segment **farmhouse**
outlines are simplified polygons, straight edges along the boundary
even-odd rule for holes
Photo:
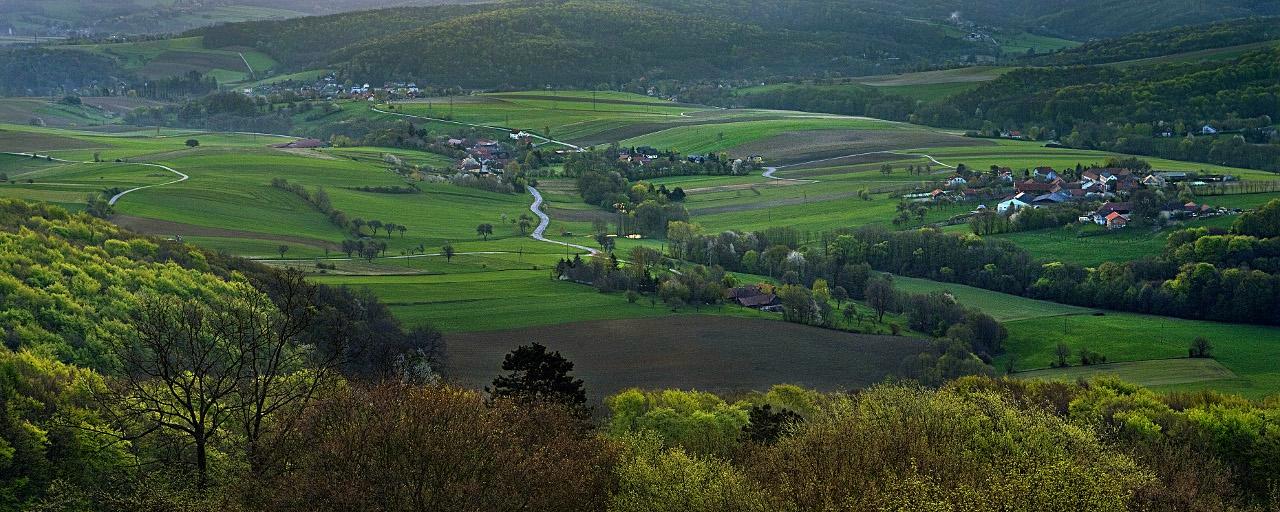
[[[1105,217],[1105,224],[1108,229],[1117,229],[1125,227],[1128,221],[1127,217],[1117,212],[1112,212]]]
[[[1101,225],[1109,225],[1109,219],[1112,213],[1121,215],[1125,217],[1125,222],[1128,222],[1128,216],[1131,212],[1132,208],[1130,203],[1124,202],[1106,202],[1093,213],[1092,218],[1095,223]]]
[[[763,291],[759,285],[749,285],[730,289],[726,293],[733,302],[741,306],[756,309],[762,309],[771,306],[775,306],[780,303],[776,295]]]

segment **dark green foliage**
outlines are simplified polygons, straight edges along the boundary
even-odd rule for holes
[[[798,414],[785,408],[774,411],[771,405],[767,404],[752,406],[749,412],[749,423],[742,428],[743,437],[749,441],[762,444],[772,444],[782,437],[788,429],[799,423],[803,422],[803,418]]]
[[[1192,342],[1188,351],[1188,356],[1192,358],[1208,358],[1212,357],[1213,346],[1207,339],[1202,336],[1197,336]]]
[[[1232,233],[1260,238],[1271,238],[1280,237],[1280,200],[1273,200],[1255,210],[1243,213],[1232,225]]]
[[[1214,48],[1220,48],[1276,39],[1280,39],[1280,19],[1272,17],[1260,17],[1219,22],[1207,25],[1187,26],[1133,34],[1113,39],[1091,41],[1077,47],[1032,59],[1031,62],[1040,65],[1077,65],[1098,64],[1154,57]]]
[[[938,25],[915,22],[862,5],[834,2],[789,1],[770,4],[740,2],[574,1],[563,2],[501,3],[479,6],[397,9],[311,19],[229,25],[201,30],[210,46],[250,44],[291,66],[329,64],[338,66],[355,80],[378,82],[393,79],[416,79],[475,87],[512,86],[581,85],[664,78],[695,79],[728,76],[812,74],[821,70],[845,74],[866,74],[893,67],[959,58],[966,50],[993,53],[994,46],[967,42],[946,34]]]
[[[529,345],[521,345],[505,357],[501,368],[509,374],[499,376],[494,379],[492,388],[485,388],[493,398],[506,398],[525,403],[545,401],[575,407],[583,407],[586,401],[586,392],[583,386],[583,381],[570,375],[574,365],[557,352],[548,352],[546,347],[535,342]]]
[[[13,48],[0,50],[0,96],[15,96],[43,95],[66,89],[90,86],[99,83],[113,83],[118,80],[130,78],[130,74],[122,70],[113,59],[88,52],[59,50],[44,48]]]

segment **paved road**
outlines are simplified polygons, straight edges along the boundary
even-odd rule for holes
[[[126,190],[116,194],[108,200],[108,205],[115,205],[117,201],[127,194],[140,190],[156,187],[174,184],[187,180],[189,176],[170,167],[160,164],[128,162],[123,162],[128,164],[145,166],[159,168],[168,171],[180,177],[175,180],[163,183],[141,186]],[[117,163],[115,162],[72,161],[54,157],[47,157],[49,160],[66,163],[92,164]],[[7,152],[4,154],[27,157],[32,157],[33,153],[19,153]]]
[[[540,209],[543,203],[543,197],[537,189],[529,185],[527,188],[533,196],[534,200],[529,209],[541,220],[530,236],[536,240],[560,245],[588,252],[592,256],[600,254],[600,250],[580,245],[549,239],[544,236],[545,231],[549,225],[550,217]]]

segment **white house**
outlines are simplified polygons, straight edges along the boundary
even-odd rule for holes
[[[1201,129],[1201,135],[1210,135],[1217,134],[1218,130],[1210,125],[1205,124]]]

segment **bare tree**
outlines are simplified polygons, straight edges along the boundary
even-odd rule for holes
[[[199,299],[157,295],[144,297],[131,319],[138,335],[122,344],[119,353],[125,372],[116,396],[122,410],[145,428],[139,436],[162,430],[188,439],[194,450],[193,457],[201,488],[208,483],[209,450],[220,434],[233,431],[254,475],[266,474],[275,464],[275,444],[296,426],[296,420],[311,401],[336,377],[341,350],[329,350],[320,355],[316,347],[301,346],[298,341],[311,326],[315,313],[317,287],[307,282],[299,270],[273,272],[264,277],[263,287],[269,290],[275,301],[247,285],[226,296]]]

